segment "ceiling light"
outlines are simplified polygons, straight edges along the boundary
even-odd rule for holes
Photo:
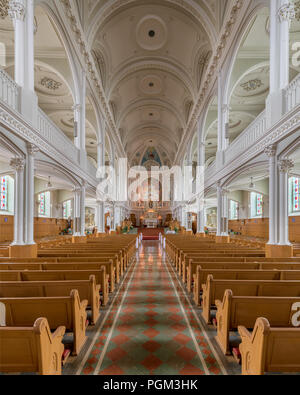
[[[47,188],[49,189],[53,187],[52,183],[51,182],[51,178],[49,175],[49,180],[47,184],[46,185]]]
[[[150,30],[148,34],[149,36],[149,37],[153,38],[155,35],[155,31],[154,30]]]
[[[253,181],[253,177],[251,177],[251,181],[249,185],[249,186],[250,189],[254,189],[255,187],[255,185]]]

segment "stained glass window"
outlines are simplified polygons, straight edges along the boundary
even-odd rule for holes
[[[63,203],[63,217],[64,219],[68,219],[72,215],[71,200],[69,200]]]
[[[1,187],[0,204],[1,210],[6,211],[8,208],[8,177],[6,176],[2,177],[1,178]]]
[[[252,192],[251,195],[251,217],[253,218],[258,217],[262,217],[263,213],[263,195],[258,193]]]
[[[46,210],[45,205],[45,193],[41,193],[39,196],[39,214],[41,215],[45,215]]]
[[[39,203],[39,216],[46,217],[50,217],[50,192],[42,192],[44,193],[40,193],[38,197]]]
[[[299,186],[300,182],[300,178],[293,177],[290,179],[291,185],[291,189],[292,207],[292,212],[300,212],[300,191]]]
[[[230,218],[231,220],[235,220],[238,219],[238,202],[231,200],[230,201]]]

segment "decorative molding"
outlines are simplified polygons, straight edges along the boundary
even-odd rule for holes
[[[23,171],[25,167],[25,159],[17,157],[15,158],[13,158],[10,162],[10,166],[16,171]]]
[[[27,143],[27,151],[29,155],[33,156],[40,151],[38,147],[33,144]]]
[[[252,79],[254,80],[250,80],[240,85],[246,92],[255,91],[255,90],[263,85],[264,85],[261,80],[257,79]]]
[[[286,4],[279,8],[278,13],[278,17],[280,22],[288,21],[291,22],[296,16],[295,10],[295,6],[291,3],[288,1]]]
[[[271,145],[269,146],[264,149],[264,153],[270,158],[274,157],[276,155],[277,147],[276,145]]]
[[[8,13],[11,19],[14,20],[19,20],[24,21],[26,9],[23,3],[16,1],[14,1],[10,0],[9,5]]]
[[[279,167],[279,171],[282,173],[289,173],[289,172],[294,166],[294,161],[293,161],[289,159],[284,159],[280,161],[278,165]]]
[[[9,8],[9,0],[0,0],[0,19],[4,19],[8,16]]]
[[[50,78],[46,77],[45,77],[41,80],[40,84],[50,90],[54,90],[54,91],[58,89],[62,86],[62,83],[56,81]]]

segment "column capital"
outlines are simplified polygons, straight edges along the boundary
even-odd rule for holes
[[[266,147],[265,146],[264,152],[269,158],[274,157],[276,154],[276,150],[277,146],[275,145],[271,145]]]
[[[294,166],[294,162],[292,160],[288,159],[284,159],[279,162],[279,171],[282,173],[288,173]]]
[[[296,16],[295,9],[294,5],[288,1],[286,1],[288,2],[278,9],[278,17],[280,22],[282,22],[286,21],[291,22],[295,17]]]
[[[16,157],[18,158],[13,158],[10,162],[10,166],[17,171],[23,171],[25,166],[25,160],[24,158],[20,158]]]
[[[19,20],[23,21],[25,17],[25,14],[26,10],[25,6],[22,1],[17,1],[11,0],[10,2],[9,0],[8,13],[8,14],[12,20]]]
[[[33,144],[28,143],[27,146],[27,148],[28,154],[33,156],[37,153],[39,152],[39,148]]]

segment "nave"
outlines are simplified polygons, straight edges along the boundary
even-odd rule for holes
[[[234,362],[232,357],[224,357],[220,351],[214,339],[215,331],[205,324],[200,315],[200,310],[193,305],[190,298],[178,278],[165,253],[157,241],[144,241],[137,251],[136,255],[118,290],[111,298],[110,304],[98,325],[90,330],[88,335],[89,339],[81,353],[73,362],[68,363],[64,369],[62,374],[103,375],[216,375],[240,374],[241,370],[239,365]]]

